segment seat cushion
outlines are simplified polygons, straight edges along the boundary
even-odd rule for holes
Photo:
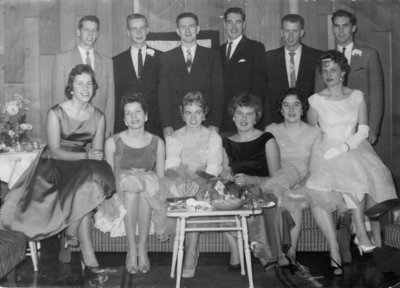
[[[384,237],[385,241],[385,245],[396,248],[400,249],[400,225],[390,224],[385,227],[385,235]]]
[[[0,279],[5,275],[24,259],[25,257],[26,242],[27,240],[23,233],[13,231],[5,230],[0,230]]]

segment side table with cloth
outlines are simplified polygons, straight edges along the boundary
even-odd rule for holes
[[[0,230],[0,278],[6,274],[25,258],[26,238],[21,232]],[[30,152],[23,151],[21,152],[9,152],[0,154],[0,180],[8,185],[9,188],[13,186],[17,180],[24,172],[34,160],[38,152],[38,150]],[[29,242],[30,250],[29,254],[31,257],[34,268],[34,272],[38,270],[37,266],[38,260],[37,262],[36,245],[34,241]]]
[[[0,180],[4,182],[8,183],[8,187],[10,188],[14,185],[17,180],[29,166],[34,160],[39,150],[34,150],[36,151],[28,152],[24,151],[20,152],[9,152],[0,154]]]

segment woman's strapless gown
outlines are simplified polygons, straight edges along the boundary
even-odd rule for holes
[[[309,99],[309,103],[318,113],[319,124],[323,133],[317,138],[312,150],[310,165],[310,177],[306,183],[314,205],[322,207],[328,211],[332,211],[336,209],[343,210],[356,207],[366,194],[370,195],[377,203],[393,198],[397,198],[391,173],[381,160],[367,140],[363,141],[358,147],[329,160],[323,158],[324,152],[331,147],[346,142],[356,131],[360,104],[363,96],[361,91],[355,89],[348,98],[338,101],[332,101],[314,93]]]
[[[6,228],[22,232],[29,238],[33,240],[40,240],[56,234],[100,205],[106,197],[111,197],[115,190],[115,178],[111,168],[106,161],[90,160],[67,161],[52,159],[47,147],[45,147],[8,193],[5,197],[5,204],[1,207],[0,216],[1,224]],[[61,137],[61,147],[67,150],[79,152],[84,151],[86,145],[91,142],[95,134],[102,112],[96,108],[91,117],[84,121],[78,121],[69,117],[60,105],[56,105],[52,109],[57,116],[60,123]]]
[[[125,144],[117,133],[114,137],[116,150],[115,155],[115,171],[117,187],[117,193],[111,198],[103,202],[99,207],[95,215],[95,225],[101,232],[109,232],[111,237],[116,237],[125,236],[126,234],[123,218],[126,213],[123,204],[129,195],[135,193],[145,193],[146,201],[153,211],[151,220],[153,224],[151,228],[150,233],[154,232],[158,238],[165,240],[171,229],[166,216],[167,209],[166,200],[168,193],[168,189],[163,179],[158,177],[154,171],[156,163],[157,151],[159,141],[159,137],[155,135],[147,146],[140,148],[133,148]]]

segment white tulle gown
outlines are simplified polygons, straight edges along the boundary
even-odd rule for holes
[[[329,211],[340,209],[351,209],[356,207],[367,193],[378,203],[393,198],[397,198],[391,173],[381,160],[367,140],[363,141],[358,147],[329,160],[323,158],[324,152],[331,147],[347,141],[356,131],[358,120],[358,114],[363,95],[361,91],[355,89],[349,97],[338,101],[329,99],[318,94],[312,95],[309,99],[310,106],[316,110],[320,127],[323,133],[316,140],[313,147],[310,162],[310,177],[306,184],[310,189],[312,204],[319,206]]]

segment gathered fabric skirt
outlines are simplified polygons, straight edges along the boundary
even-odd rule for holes
[[[116,172],[117,193],[110,198],[105,200],[99,207],[94,216],[95,220],[95,227],[105,233],[109,232],[111,237],[118,237],[127,235],[124,222],[124,218],[126,214],[126,203],[130,201],[130,198],[133,194],[142,193],[152,212],[151,220],[152,224],[150,233],[154,233],[160,240],[167,240],[169,236],[174,230],[172,221],[167,219],[167,206],[166,199],[171,189],[171,181],[166,178],[160,178],[152,171],[146,171],[139,169],[135,169],[125,170],[121,169]]]
[[[105,161],[91,160],[65,161],[50,158],[48,148],[45,147],[6,195],[0,211],[0,218],[1,224],[4,228],[22,232],[31,240],[40,240],[56,234],[74,222],[80,219],[100,205],[107,197],[111,197],[115,190],[115,177],[109,164]]]
[[[321,135],[316,141],[313,146],[310,162],[310,176],[306,183],[311,202],[310,206],[318,206],[330,212],[337,210],[341,211],[346,209],[352,209],[358,206],[360,201],[368,194],[376,203],[391,199],[397,198],[395,189],[393,179],[389,170],[383,163],[372,147],[367,141],[363,141],[356,149],[352,149],[332,159],[327,160],[323,158],[324,152],[331,147],[338,144]]]

